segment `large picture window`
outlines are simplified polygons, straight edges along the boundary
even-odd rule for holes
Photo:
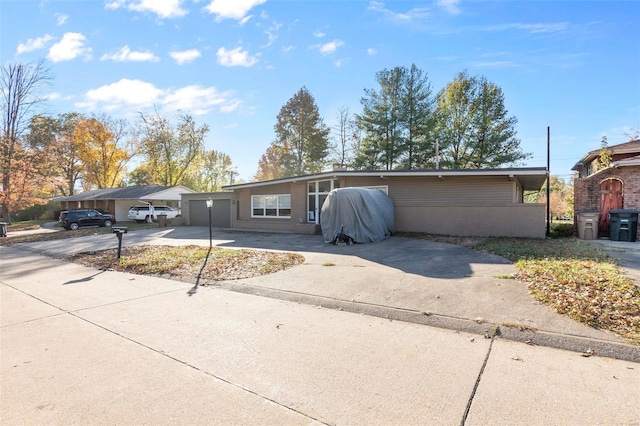
[[[290,218],[291,214],[291,198],[290,194],[281,194],[279,195],[252,195],[251,199],[252,203],[252,217]]]

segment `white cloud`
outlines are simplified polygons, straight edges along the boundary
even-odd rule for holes
[[[268,37],[268,41],[266,45],[262,46],[263,47],[267,47],[271,46],[278,36],[277,34],[279,30],[282,26],[283,25],[277,22],[273,22],[270,27],[266,30],[264,32],[267,36]]]
[[[17,55],[25,52],[29,52],[45,48],[49,43],[50,41],[54,39],[51,35],[47,34],[44,36],[33,39],[28,39],[26,43],[20,43],[17,48]]]
[[[90,90],[86,94],[86,104],[82,104],[82,106],[91,108],[92,105],[97,107],[99,103],[108,110],[112,110],[126,105],[143,106],[152,106],[161,96],[163,92],[152,84],[138,80],[122,79],[115,83]]]
[[[139,0],[139,2],[129,6],[130,10],[155,13],[161,18],[177,18],[185,15],[189,12],[181,7],[181,5],[183,0]]]
[[[347,62],[348,62],[348,59],[339,59],[335,61],[334,62],[334,66],[339,68],[340,67]]]
[[[106,54],[101,57],[101,61],[107,60],[111,60],[117,62],[157,62],[161,60],[151,52],[138,52],[130,50],[129,46],[125,45],[125,46],[115,52],[111,54]]]
[[[120,7],[124,7],[126,0],[112,0],[114,1],[109,1],[105,2],[105,9],[112,10],[116,10],[120,8]]]
[[[204,9],[210,13],[216,15],[215,22],[219,22],[225,19],[234,19],[241,22],[243,25],[247,20],[247,14],[252,8],[266,2],[266,0],[212,0]]]
[[[242,102],[234,96],[234,92],[220,92],[216,87],[204,87],[197,85],[192,85],[181,88],[162,90],[150,83],[139,80],[122,79],[117,82],[87,91],[84,102],[76,103],[76,107],[92,110],[115,111],[135,111],[160,105],[163,112],[174,112],[179,110],[194,115],[203,115],[216,108],[222,112],[228,112],[236,110]]]
[[[252,15],[248,15],[243,18],[243,19],[239,21],[239,26],[243,26],[254,16]]]
[[[232,112],[238,109],[242,102],[238,99],[233,99],[225,101],[221,106],[220,104],[220,112],[226,113],[231,112]]]
[[[344,45],[344,42],[340,40],[334,40],[332,41],[321,45],[317,45],[313,46],[313,47],[317,48],[319,52],[323,55],[328,55],[333,53],[340,47]]]
[[[533,34],[552,33],[563,32],[568,30],[570,26],[568,22],[559,22],[555,23],[535,23],[533,24],[517,23],[498,25],[485,27],[484,29],[488,31],[501,31],[514,29],[519,30],[523,30]]]
[[[318,30],[313,33],[314,37],[318,38],[322,38],[327,34],[321,31]]]
[[[372,56],[377,54],[378,53],[376,49],[372,48],[368,48],[366,52],[368,53],[366,54]]]
[[[83,57],[87,60],[90,60],[92,56],[92,49],[84,46],[86,39],[81,33],[69,32],[63,35],[62,40],[54,44],[50,49],[47,58],[54,62],[58,62],[72,60],[78,57]]]
[[[169,56],[176,61],[178,65],[182,65],[191,62],[200,57],[201,57],[201,52],[196,49],[189,49],[191,50],[169,52]]]
[[[236,109],[240,104],[239,100],[233,100],[229,99],[233,92],[220,93],[215,87],[204,87],[197,85],[191,85],[176,90],[168,91],[163,98],[161,103],[170,107],[171,110],[188,112],[194,115],[203,115],[211,111],[214,107],[218,107],[222,112],[230,112]]]
[[[67,20],[68,19],[68,15],[62,14],[56,14],[56,21],[58,26],[60,26],[64,24]]]
[[[456,15],[461,13],[461,9],[458,5],[460,2],[460,0],[438,0],[438,6],[442,8],[452,15]]]
[[[61,94],[58,92],[53,92],[48,94],[43,97],[46,100],[57,100],[62,98]]]
[[[240,49],[242,47],[238,47],[232,50],[227,50],[223,47],[220,47],[217,52],[218,63],[224,66],[241,66],[250,67],[254,65],[258,62],[258,58],[255,56],[250,56],[248,51]]]
[[[395,12],[389,9],[387,9],[384,3],[379,1],[369,1],[368,11],[369,10],[380,13],[389,20],[395,23],[406,23],[421,20],[427,18],[429,14],[429,9],[425,7],[421,8],[414,8],[405,13]]]
[[[285,46],[281,49],[283,53],[287,53],[291,51],[295,48],[293,45],[288,45],[290,46]]]
[[[470,63],[471,67],[476,68],[514,68],[519,65],[511,61],[474,61]]]
[[[115,10],[126,7],[130,10],[141,12],[150,12],[155,14],[162,19],[171,18],[177,18],[185,15],[189,12],[181,6],[184,0],[114,0],[105,2],[105,9],[111,10]]]

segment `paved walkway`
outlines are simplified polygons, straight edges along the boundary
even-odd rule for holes
[[[507,314],[521,313],[512,322],[536,321],[543,306],[509,307],[522,302],[515,281],[495,278],[511,266],[499,258],[484,257],[450,245],[391,238],[380,244],[356,246],[326,246],[316,237],[217,233],[217,245],[274,248],[304,252],[306,264],[272,276],[204,287],[187,282],[95,270],[43,255],[60,253],[61,249],[85,251],[118,243],[112,234],[73,240],[25,245],[13,248],[0,247],[2,381],[0,424],[315,424],[632,424],[640,422],[640,363],[595,356],[514,341],[509,338],[485,338],[480,329]],[[183,228],[127,233],[125,243],[209,243],[201,228]],[[561,331],[569,326],[546,318],[555,331],[520,331],[535,338],[538,333],[621,350],[623,357],[631,358],[638,353],[612,336],[589,337],[573,329],[566,335]],[[404,263],[401,250],[426,256],[421,265]],[[417,319],[450,321],[444,328],[421,325]],[[491,298],[461,303],[465,297],[478,297],[484,291],[493,292]],[[443,315],[454,310],[471,309],[467,315]],[[448,300],[458,293],[459,304]]]

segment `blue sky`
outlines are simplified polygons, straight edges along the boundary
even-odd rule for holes
[[[365,88],[378,89],[374,73],[387,68],[415,64],[429,75],[434,95],[464,69],[471,75],[483,75],[503,89],[508,112],[518,118],[517,129],[524,151],[534,154],[525,166],[545,167],[547,126],[551,127],[551,173],[568,180],[571,168],[587,151],[599,148],[602,135],[608,136],[609,146],[627,141],[626,134],[640,129],[640,1],[520,1],[435,0],[431,1],[309,0],[43,0],[0,0],[0,59],[3,64],[44,60],[55,78],[45,92],[48,113],[103,113],[135,122],[138,110],[149,114],[155,108],[166,118],[175,118],[177,109],[195,116],[196,122],[210,127],[205,147],[230,154],[241,179],[248,180],[256,173],[258,160],[275,136],[273,129],[279,109],[304,85],[314,97],[326,124],[335,125],[337,110],[347,106],[352,113],[359,113]]]

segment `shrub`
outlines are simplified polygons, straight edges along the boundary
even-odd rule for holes
[[[569,238],[575,236],[575,227],[573,223],[552,223],[550,226],[550,238]]]

